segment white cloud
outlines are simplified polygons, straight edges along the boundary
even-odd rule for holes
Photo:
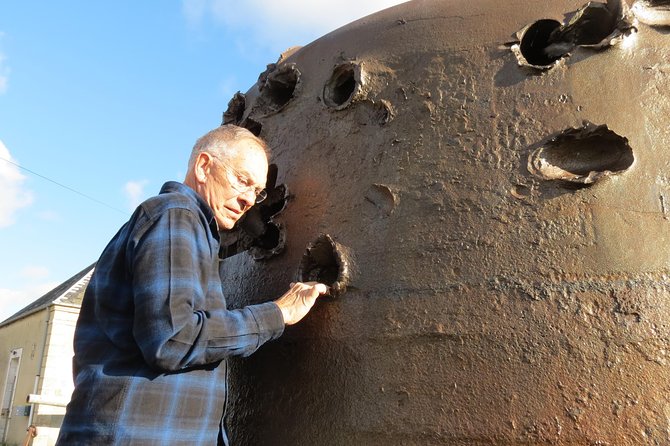
[[[125,184],[124,189],[128,202],[129,209],[134,210],[144,199],[148,198],[145,192],[145,187],[149,184],[149,180],[140,180],[138,181],[129,181]]]
[[[328,1],[300,0],[249,0],[244,2],[227,0],[210,0],[210,9],[217,19],[229,24],[238,24],[246,27],[250,25],[273,32],[276,28],[288,30],[318,32],[326,33],[355,20],[381,10],[404,2],[406,0],[341,0],[337,2]]]
[[[284,45],[277,51],[282,51],[290,46],[305,45],[316,38],[360,18],[389,7],[405,2],[407,0],[341,0],[337,2],[308,0],[248,0],[244,1],[234,0],[182,0],[182,9],[188,23],[192,26],[201,25],[209,18],[234,30],[243,32],[246,41],[253,40],[256,44],[270,46],[274,44]],[[305,37],[311,40],[304,42]]]
[[[44,283],[33,284],[21,289],[12,289],[0,288],[0,322],[8,318],[59,285],[59,282],[42,282]]]
[[[31,204],[33,200],[32,192],[24,189],[23,183],[27,177],[21,174],[20,170],[13,160],[9,151],[0,139],[0,172],[0,203],[0,228],[12,225],[15,221],[15,217],[18,210]]]

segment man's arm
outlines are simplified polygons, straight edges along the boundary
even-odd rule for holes
[[[179,370],[187,367],[213,363],[232,355],[248,356],[264,343],[281,335],[284,328],[283,314],[278,305],[272,302],[250,306],[237,310],[226,310],[223,299],[214,298],[220,285],[217,268],[212,266],[216,255],[211,249],[208,229],[195,213],[187,209],[172,209],[151,223],[150,227],[145,229],[136,242],[132,254],[133,288],[135,308],[133,336],[147,363],[160,370]]]

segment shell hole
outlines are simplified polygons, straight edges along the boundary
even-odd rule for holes
[[[228,107],[226,111],[223,116],[223,124],[237,124],[241,122],[246,106],[246,100],[245,95],[238,91],[228,103]]]
[[[636,17],[642,22],[649,25],[654,26],[666,27],[670,26],[670,0],[638,0],[632,5],[632,10]]]
[[[250,118],[246,118],[242,123],[241,126],[247,129],[252,132],[255,136],[259,136],[262,130],[262,124]]]
[[[325,85],[323,95],[325,103],[330,107],[339,108],[344,106],[352,100],[358,84],[356,78],[356,65],[349,63],[336,67],[328,83]]]
[[[561,39],[573,41],[579,45],[595,45],[600,43],[617,29],[617,15],[604,3],[590,2],[579,10],[576,15],[563,29]]]
[[[529,64],[539,66],[547,66],[560,59],[562,56],[552,56],[546,53],[546,49],[549,44],[549,39],[553,31],[561,27],[561,23],[555,20],[547,19],[542,19],[534,23],[527,28],[522,37],[520,43],[520,52]]]
[[[635,158],[627,139],[608,129],[606,125],[598,126],[587,124],[584,128],[566,130],[533,152],[529,159],[529,171],[540,178],[551,180],[560,180],[587,184],[591,184],[603,176],[621,173],[630,168],[634,162]]]
[[[301,261],[298,275],[300,280],[304,282],[314,281],[322,283],[326,285],[330,288],[329,295],[336,296],[344,292],[349,282],[350,269],[348,263],[348,255],[344,247],[333,241],[333,240],[328,234],[321,234],[307,249]]]
[[[268,109],[268,112],[281,110],[294,96],[296,89],[300,79],[300,71],[293,65],[286,65],[281,67],[269,74],[261,93],[261,100]]]
[[[279,246],[282,238],[280,228],[275,224],[271,222],[266,224],[265,231],[261,237],[254,239],[254,246],[255,246],[264,250],[273,250]]]

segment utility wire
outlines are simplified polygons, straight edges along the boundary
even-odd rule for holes
[[[10,160],[0,156],[0,160],[2,160],[36,176],[37,176],[54,184],[77,194],[89,200],[113,210],[121,213],[125,215],[131,215],[127,212],[117,208],[79,191],[49,178],[20,165]]]

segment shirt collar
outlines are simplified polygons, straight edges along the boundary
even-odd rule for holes
[[[159,194],[176,192],[187,196],[194,201],[205,216],[210,227],[214,235],[218,238],[218,225],[213,211],[207,202],[194,190],[185,184],[175,181],[167,181],[162,187]]]

